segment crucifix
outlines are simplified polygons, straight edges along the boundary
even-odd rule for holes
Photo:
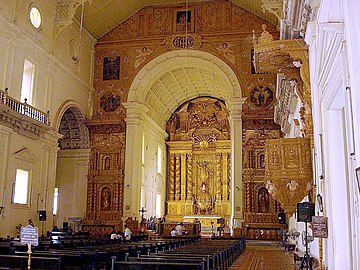
[[[144,213],[147,212],[144,208],[143,206],[139,211],[141,214],[141,221],[144,217]]]

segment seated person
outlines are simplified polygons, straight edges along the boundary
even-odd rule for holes
[[[110,240],[115,240],[119,239],[118,236],[118,234],[113,230],[110,237],[112,239]]]
[[[176,236],[176,231],[175,227],[174,227],[171,232],[171,236]]]
[[[130,229],[128,228],[126,224],[124,226],[124,236],[125,240],[129,241],[130,239],[131,241],[131,237],[132,233]]]
[[[177,236],[181,236],[183,234],[183,230],[182,223],[178,223],[176,227],[175,228],[175,235]]]

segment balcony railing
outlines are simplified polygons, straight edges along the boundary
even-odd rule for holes
[[[49,116],[49,111],[46,113],[39,110],[26,103],[26,99],[23,103],[13,98],[8,95],[8,88],[5,88],[5,91],[0,89],[0,104],[4,105],[9,108],[9,109],[18,113],[22,115],[24,115],[30,118],[46,125],[50,125]]]

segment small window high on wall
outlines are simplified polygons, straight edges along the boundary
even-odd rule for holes
[[[27,103],[31,105],[32,103],[32,94],[34,77],[35,65],[26,59],[24,61],[23,77],[22,81],[21,96],[21,102],[24,102],[26,97],[27,100]]]
[[[28,197],[29,177],[29,171],[21,170],[22,169],[17,169],[16,171],[16,175],[14,191],[13,203],[18,204],[22,204],[26,205],[28,201]]]

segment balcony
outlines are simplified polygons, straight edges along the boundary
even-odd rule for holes
[[[25,135],[29,136],[33,138],[38,138],[46,131],[50,129],[49,112],[46,113],[41,111],[30,105],[25,102],[21,102],[9,96],[7,88],[6,87],[5,91],[0,89],[0,125],[5,125],[12,128],[19,133]]]

